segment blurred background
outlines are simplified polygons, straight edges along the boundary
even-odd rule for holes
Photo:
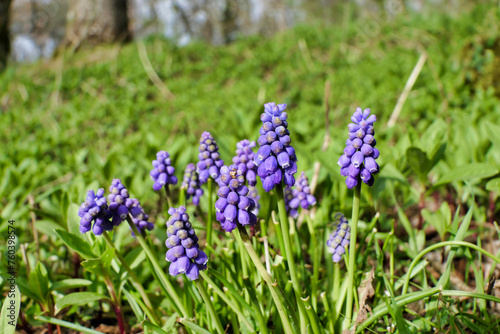
[[[1,58],[5,61],[10,35],[11,59],[16,62],[32,62],[40,58],[51,58],[59,47],[68,47],[77,48],[86,43],[98,44],[142,38],[154,34],[164,36],[177,45],[182,46],[194,40],[202,40],[215,45],[230,43],[241,36],[258,35],[269,36],[276,32],[288,29],[299,24],[318,22],[325,24],[332,24],[345,18],[344,7],[351,6],[354,14],[382,16],[386,19],[392,19],[396,16],[405,13],[422,13],[441,9],[450,14],[464,6],[468,1],[456,0],[358,0],[352,1],[330,0],[170,0],[1,0],[0,5]],[[365,29],[378,29],[372,23]]]

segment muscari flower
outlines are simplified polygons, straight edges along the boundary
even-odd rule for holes
[[[169,271],[170,275],[175,276],[184,272],[188,278],[192,280],[198,279],[199,275],[199,271],[207,269],[208,256],[199,249],[198,238],[192,225],[189,221],[189,217],[184,206],[180,206],[178,209],[174,208],[170,208],[168,212],[171,215],[166,224],[168,238],[165,243],[169,249],[166,253],[166,260],[170,262]]]
[[[112,220],[113,226],[118,226],[128,217],[129,211],[125,203],[128,198],[129,200],[129,193],[126,187],[122,183],[120,179],[114,179],[109,189],[110,193],[108,196],[109,203],[109,209],[113,215]]]
[[[346,183],[347,187],[351,189],[358,184],[360,179],[367,185],[372,186],[374,182],[373,175],[379,173],[379,166],[375,161],[379,156],[379,150],[375,148],[376,142],[374,135],[375,134],[373,124],[376,120],[376,115],[370,115],[370,109],[362,110],[358,107],[351,118],[353,123],[348,124],[349,131],[349,135],[343,155],[339,158],[338,163],[341,168],[340,172],[342,176],[347,176]]]
[[[91,230],[95,235],[99,235],[103,233],[104,230],[109,231],[113,229],[113,224],[110,219],[112,218],[113,214],[109,209],[107,204],[107,200],[104,196],[104,189],[100,188],[96,193],[92,190],[88,190],[86,199],[79,208],[78,215],[81,218],[80,223],[80,232],[85,233]]]
[[[139,231],[140,232],[145,229],[150,230],[154,229],[154,224],[148,221],[149,217],[144,211],[138,199],[132,198],[128,198],[125,203],[132,217],[132,221]]]
[[[345,253],[350,241],[350,227],[347,220],[343,214],[339,213],[335,216],[338,221],[338,223],[334,226],[334,230],[331,234],[327,242],[328,251],[333,254],[332,257],[333,262],[337,263],[341,261],[341,256]]]
[[[256,187],[252,186],[248,186],[249,192],[247,196],[254,201],[255,205],[254,209],[251,212],[257,216],[258,216],[260,207],[259,199],[260,201],[260,196]]]
[[[255,204],[253,200],[247,196],[249,192],[248,188],[245,184],[245,178],[235,164],[228,167],[224,165],[221,169],[221,175],[219,181],[219,188],[217,193],[219,197],[215,204],[216,210],[216,217],[225,231],[230,232],[237,227],[237,224],[243,225],[254,225],[257,221],[255,214],[251,212],[255,209]]]
[[[199,205],[200,199],[203,194],[203,190],[202,190],[200,181],[194,164],[190,162],[187,166],[184,173],[183,181],[181,187],[182,188],[186,189],[186,196],[187,201],[192,196],[192,201],[195,206]]]
[[[263,125],[259,130],[260,134],[258,141],[260,147],[254,158],[254,162],[258,167],[257,173],[262,180],[263,187],[267,193],[271,190],[284,179],[285,184],[290,187],[294,185],[295,180],[293,175],[297,172],[295,150],[290,144],[291,140],[287,128],[287,113],[283,111],[286,109],[286,104],[280,104],[276,105],[273,101],[264,105],[266,111],[260,115]]]
[[[254,141],[250,142],[250,141],[246,139],[237,143],[237,151],[236,149],[237,156],[233,157],[233,162],[237,167],[240,172],[244,175],[250,186],[255,186],[257,182],[256,177],[257,167],[254,162],[253,163],[255,154],[252,149],[256,145]]]
[[[298,218],[298,212],[299,206],[304,209],[308,209],[316,204],[315,196],[311,195],[307,177],[303,171],[301,175],[294,188],[292,189],[288,187],[285,190],[285,205],[290,216],[294,218]]]
[[[177,177],[174,175],[175,169],[171,164],[171,159],[168,152],[164,151],[159,151],[156,155],[156,160],[152,161],[153,168],[150,172],[151,179],[154,181],[153,188],[155,191],[159,191],[164,186],[169,185],[167,184],[176,185],[177,183]]]
[[[220,169],[224,164],[223,160],[220,157],[217,144],[212,135],[208,132],[204,132],[200,138],[199,155],[198,154],[199,161],[197,164],[197,171],[199,175],[200,182],[203,184],[207,182],[208,178],[211,177],[217,182],[220,174]]]

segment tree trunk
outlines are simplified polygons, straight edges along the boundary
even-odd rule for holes
[[[127,0],[70,0],[67,22],[66,36],[67,42],[75,47],[79,46],[85,42],[93,44],[128,41],[131,37],[128,25],[129,21],[127,11]]]
[[[10,47],[9,24],[9,20],[10,8],[11,0],[0,0],[0,72],[4,69],[6,65],[8,55],[10,51]]]

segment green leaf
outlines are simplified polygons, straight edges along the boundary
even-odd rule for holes
[[[142,320],[142,325],[145,326],[150,327],[155,332],[161,334],[170,334],[158,326],[146,320],[144,320],[143,322]]]
[[[438,180],[434,186],[436,186],[448,183],[455,181],[459,181],[477,179],[481,179],[493,176],[493,175],[498,174],[500,170],[495,166],[490,164],[484,163],[473,163],[465,165],[459,166],[452,170],[446,173],[442,178]]]
[[[496,178],[491,180],[486,184],[486,189],[493,192],[500,193],[500,178]]]
[[[111,262],[114,257],[115,252],[115,248],[110,248],[103,253],[101,257],[94,259],[89,259],[81,263],[86,270],[95,274],[101,276],[105,274],[105,270],[111,266]]]
[[[28,284],[27,280],[23,277],[18,277],[17,279],[17,283],[20,290],[22,294],[30,299],[31,299],[35,300],[42,304],[42,301],[38,295]]]
[[[58,237],[57,233],[54,231],[59,228],[60,230],[61,226],[51,221],[47,220],[37,220],[35,224],[35,228],[40,232],[51,237],[56,238]]]
[[[44,265],[39,261],[36,268],[30,272],[29,279],[29,284],[30,288],[37,296],[44,305],[47,301],[47,296],[49,292],[49,283],[48,274],[46,269]]]
[[[77,236],[81,239],[83,239],[83,235],[80,231],[79,226],[80,228],[80,218],[78,215],[79,207],[76,203],[72,203],[68,206],[67,213],[67,231],[72,234],[72,235]]]
[[[145,261],[146,257],[145,253],[142,248],[143,247],[137,247],[133,249],[125,256],[125,262],[129,264],[130,268],[133,269]]]
[[[77,288],[91,285],[92,281],[84,279],[63,279],[52,284],[51,289],[53,291],[64,291],[64,290]]]
[[[184,325],[190,329],[194,332],[198,334],[213,334],[211,333],[205,329],[188,320],[183,318],[182,317],[179,321]]]
[[[420,181],[423,182],[426,180],[430,165],[430,161],[425,152],[420,149],[416,147],[409,147],[406,152],[407,163],[411,168],[419,177]]]
[[[83,305],[97,301],[102,300],[110,302],[110,299],[104,295],[98,293],[92,292],[77,292],[64,296],[63,298],[56,302],[55,307],[55,314],[57,315],[60,311],[66,307],[70,306],[79,305]]]
[[[21,304],[21,294],[17,284],[13,290],[9,290],[6,297],[3,302],[0,317],[0,332],[4,334],[14,334],[15,332]]]
[[[78,237],[73,234],[63,230],[59,228],[56,232],[64,243],[69,247],[75,251],[84,258],[89,259],[95,258],[97,257],[92,251],[90,246],[87,241],[82,238]]]
[[[35,319],[40,321],[57,325],[72,329],[80,333],[95,334],[102,334],[102,332],[87,328],[75,323],[72,323],[55,318],[43,316],[35,316]]]
[[[500,126],[494,125],[493,123],[489,122],[487,122],[486,125],[486,131],[488,135],[488,137],[493,143],[498,148],[500,148]]]

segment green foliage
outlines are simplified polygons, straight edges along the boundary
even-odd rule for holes
[[[128,325],[143,324],[151,331],[173,333],[179,325],[172,301],[166,297],[142,249],[138,247],[125,223],[113,232],[116,251],[101,239],[79,233],[78,207],[89,189],[107,188],[113,178],[121,178],[156,224],[149,243],[165,272],[165,207],[153,190],[149,172],[157,150],[169,151],[179,179],[186,165],[197,160],[197,142],[202,131],[212,131],[226,163],[233,157],[237,140],[257,139],[263,102],[287,102],[291,137],[299,159],[298,168],[312,178],[315,163],[320,163],[315,194],[319,203],[313,222],[317,243],[324,246],[335,212],[350,213],[352,192],[347,190],[336,163],[344,146],[349,118],[356,107],[369,107],[377,116],[376,133],[381,169],[373,188],[362,187],[358,270],[375,267],[374,294],[367,302],[374,310],[356,330],[387,331],[388,327],[415,332],[415,325],[425,330],[488,332],[499,326],[497,317],[490,314],[491,322],[483,320],[488,310],[488,280],[481,276],[483,268],[477,249],[468,247],[471,236],[477,236],[479,246],[491,238],[492,222],[498,218],[500,187],[500,91],[497,85],[500,37],[497,27],[500,17],[500,9],[488,2],[468,6],[464,13],[402,14],[389,19],[382,15],[353,20],[347,7],[341,7],[345,20],[334,25],[314,24],[299,26],[269,38],[245,37],[230,45],[216,47],[197,42],[181,48],[156,35],[144,41],[153,68],[176,97],[164,97],[148,77],[139,58],[136,44],[102,46],[74,53],[63,49],[57,58],[30,65],[9,66],[0,76],[0,140],[4,143],[0,157],[0,233],[7,234],[7,219],[16,219],[17,246],[26,243],[26,261],[18,261],[18,282],[27,321],[35,326],[48,322],[84,332],[97,313],[112,314],[112,303],[127,305],[124,310]],[[218,231],[208,274],[230,300],[231,308],[215,293],[211,293],[224,325],[241,324],[243,314],[255,328],[269,326],[278,333],[281,325],[268,290],[241,248],[230,236]],[[321,253],[317,291],[326,297],[310,298],[323,326],[338,330],[345,310],[345,267],[337,278],[328,254]],[[287,300],[295,300],[269,211],[276,209],[271,197],[261,191],[261,216],[266,233],[253,240],[261,260],[270,259],[271,269]],[[178,320],[194,333],[205,333],[210,326],[205,305],[189,281],[175,285],[185,308],[198,317]],[[311,240],[306,224],[296,227],[301,281],[305,299],[311,292]],[[146,320],[144,302],[128,280],[130,275],[112,257],[122,253],[160,315],[168,315],[159,326]],[[393,128],[386,125],[419,55],[426,51],[428,58]],[[469,262],[463,278],[465,284],[473,285],[477,293],[447,290],[458,260]],[[442,256],[443,267],[437,279],[431,270],[432,258],[419,258],[439,241],[452,242],[432,251]],[[203,230],[206,195],[201,202],[201,215],[189,207],[195,229]],[[324,93],[326,80],[330,82],[328,129],[326,123]],[[419,301],[429,308],[416,311],[407,305]],[[379,27],[368,34],[362,25]],[[387,257],[393,261],[394,277],[389,277],[391,263]],[[470,297],[461,303],[456,296]]]

